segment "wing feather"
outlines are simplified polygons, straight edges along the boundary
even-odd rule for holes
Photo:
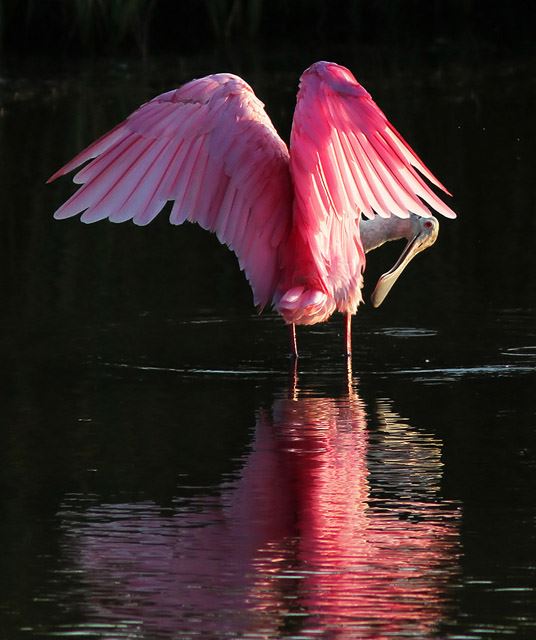
[[[350,158],[349,165],[358,195],[357,205],[359,209],[367,218],[373,218],[375,209],[377,210],[379,206],[375,197],[368,184],[358,155],[356,156],[353,150],[350,138],[351,132],[340,131],[336,133],[340,138],[344,154],[346,158]]]
[[[47,181],[48,184],[59,177],[68,173],[85,162],[102,154],[110,147],[125,136],[125,132],[122,124],[120,124],[102,136],[85,149],[78,154],[70,161],[53,174]]]
[[[110,166],[118,157],[127,152],[135,144],[137,137],[135,134],[128,134],[121,137],[113,147],[113,149],[108,153],[100,156],[92,162],[81,169],[74,175],[73,180],[74,184],[83,184],[89,180],[93,180]]]
[[[356,143],[354,148],[360,157],[368,185],[370,184],[379,206],[377,213],[382,217],[389,217],[390,213],[402,218],[407,218],[409,214],[408,210],[397,202],[398,193],[398,189],[390,189],[392,182],[389,171],[386,171],[383,163],[374,148],[363,134],[353,135]],[[416,201],[410,200],[406,202],[411,207],[423,209]]]
[[[277,134],[261,103],[243,80],[231,74],[217,74],[190,82],[178,89],[164,93],[143,105],[123,122],[82,151],[51,177],[51,181],[84,164],[73,179],[82,186],[56,211],[55,217],[61,219],[81,214],[81,221],[92,222],[107,218],[114,223],[130,220],[139,225],[149,224],[168,201],[173,201],[169,220],[174,225],[188,220],[216,233],[219,240],[235,252],[253,290],[255,303],[262,307],[271,301],[279,275],[278,252],[289,231],[292,209],[292,199],[288,150]]]
[[[412,212],[425,217],[430,215],[428,205],[447,217],[455,217],[455,213],[435,194],[419,175],[421,174],[439,189],[448,192],[435,176],[430,172],[373,101],[370,95],[355,79],[349,70],[333,63],[319,62],[311,66],[301,77],[297,112],[291,142],[291,153],[294,144],[298,146],[311,145],[316,149],[316,156],[306,168],[302,163],[293,163],[293,172],[312,171],[323,175],[323,180],[315,186],[326,191],[328,197],[315,198],[324,215],[354,215],[360,212],[370,218],[374,213],[387,218],[391,215],[406,217]]]

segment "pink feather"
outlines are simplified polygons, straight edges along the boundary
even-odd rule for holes
[[[214,74],[155,97],[57,171],[49,182],[88,162],[75,176],[74,181],[82,185],[54,214],[59,219],[80,215],[85,223],[107,218],[115,223],[130,220],[139,225],[150,223],[168,201],[173,201],[169,222],[179,225],[188,219],[213,232],[234,251],[252,287],[255,304],[262,308],[271,302],[288,323],[312,324],[326,319],[335,311],[354,314],[360,301],[365,256],[359,232],[360,217],[430,215],[429,206],[449,218],[456,214],[429,188],[419,173],[440,189],[448,193],[398,133],[349,70],[333,63],[318,62],[305,71],[300,81],[289,152],[249,85],[233,74]]]

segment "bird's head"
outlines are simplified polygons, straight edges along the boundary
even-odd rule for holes
[[[416,255],[434,244],[437,238],[439,230],[439,221],[434,217],[423,218],[418,216],[412,215],[408,241],[401,254],[394,266],[380,277],[371,296],[372,307],[379,307],[396,281],[409,263]]]

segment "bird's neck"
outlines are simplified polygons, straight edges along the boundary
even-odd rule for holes
[[[404,219],[393,216],[389,218],[382,218],[378,216],[372,219],[362,219],[360,222],[360,235],[363,246],[366,253],[381,246],[386,242],[404,238],[409,239],[414,233],[414,222],[411,216],[408,218]]]

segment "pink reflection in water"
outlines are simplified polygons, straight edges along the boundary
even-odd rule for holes
[[[309,397],[275,400],[271,412],[259,412],[252,446],[238,478],[222,484],[218,494],[179,502],[171,515],[163,514],[153,502],[90,507],[76,523],[71,516],[65,520],[69,553],[78,557],[87,583],[90,622],[122,623],[131,630],[139,626],[148,637],[223,637],[280,638],[299,631],[300,637],[359,638],[424,637],[435,630],[444,615],[448,588],[457,572],[459,512],[455,507],[439,503],[438,486],[441,474],[440,442],[413,430],[382,402],[374,419],[374,444],[370,444],[364,405],[354,392],[344,399]],[[389,494],[389,482],[397,496],[371,497],[376,476],[383,494]]]

